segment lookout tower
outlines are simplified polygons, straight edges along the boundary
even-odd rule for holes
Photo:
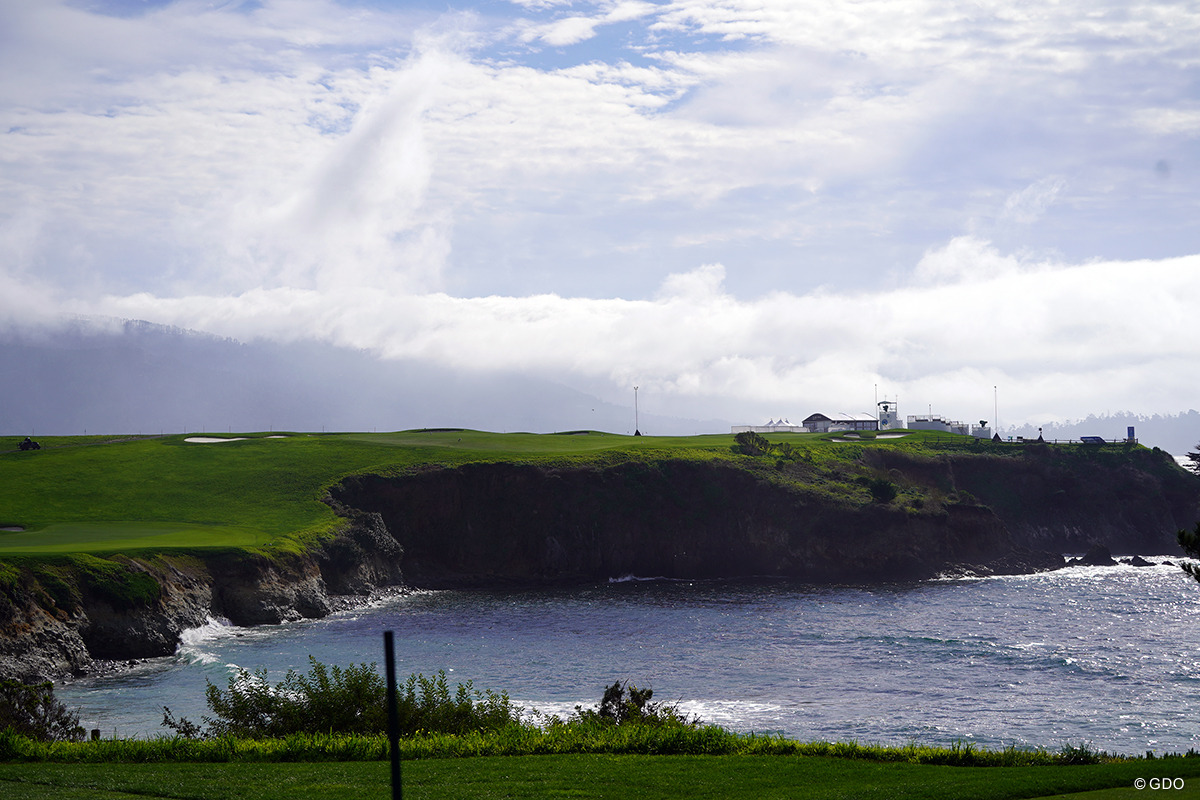
[[[878,430],[883,431],[895,429],[900,429],[904,427],[900,420],[898,409],[898,405],[896,401],[885,400],[877,402],[877,408]]]

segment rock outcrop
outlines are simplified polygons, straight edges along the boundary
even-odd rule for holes
[[[273,558],[244,551],[220,551],[204,557],[160,554],[147,558],[114,557],[108,560],[87,556],[49,560],[20,560],[9,583],[0,585],[0,679],[37,681],[87,673],[101,660],[129,660],[173,654],[185,629],[202,625],[211,617],[223,617],[240,626],[274,624],[287,620],[324,617],[335,607],[339,595],[365,596],[379,588],[402,584],[401,548],[373,515],[353,514],[341,533],[306,555],[280,555]]]
[[[892,505],[838,501],[725,462],[670,460],[647,463],[633,460],[606,467],[551,468],[508,464],[471,464],[453,469],[433,469],[402,477],[360,476],[347,480],[333,492],[341,504],[378,513],[405,550],[405,575],[413,585],[428,587],[496,586],[517,583],[576,583],[629,575],[676,577],[786,576],[816,582],[876,582],[930,578],[955,565],[997,565],[997,569],[1013,569],[1016,545],[1001,521],[988,507],[972,504],[952,504],[920,513]],[[1026,564],[1062,566],[1056,553],[1026,558]]]

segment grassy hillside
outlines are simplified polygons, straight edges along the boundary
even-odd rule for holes
[[[608,435],[555,435],[495,434],[465,431],[377,434],[251,434],[240,440],[217,443],[188,443],[185,437],[114,439],[79,437],[41,439],[42,451],[8,450],[0,452],[0,483],[6,488],[0,500],[0,527],[25,529],[0,533],[0,554],[126,551],[134,549],[283,546],[328,531],[337,520],[321,499],[327,486],[349,473],[367,471],[391,472],[424,464],[457,464],[467,461],[579,456],[607,449],[653,447],[728,450],[730,437],[654,440]]]
[[[733,454],[734,436],[636,437],[590,432],[555,434],[501,434],[462,430],[437,430],[371,434],[241,434],[241,440],[216,443],[189,443],[184,435],[152,438],[68,437],[41,439],[42,451],[17,451],[17,438],[0,442],[0,527],[23,530],[0,532],[0,556],[84,552],[211,548],[294,549],[332,530],[338,520],[321,500],[327,488],[349,474],[368,472],[387,474],[433,465],[455,465],[473,461],[604,463],[629,458],[751,459]],[[952,449],[1019,454],[1021,447],[916,431],[902,439],[866,438],[848,442],[835,435],[778,434],[767,438],[792,449],[774,472],[778,478],[820,486],[869,503],[857,462],[867,448],[884,448],[918,454]],[[767,470],[778,461],[774,454],[752,460],[755,467]]]

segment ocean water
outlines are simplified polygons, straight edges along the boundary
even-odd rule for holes
[[[175,657],[152,660],[118,676],[79,680],[58,687],[59,697],[80,710],[84,726],[123,736],[159,736],[163,705],[198,722],[203,715],[206,679],[222,686],[237,669],[265,669],[275,682],[290,668],[307,670],[309,655],[328,664],[378,662],[382,670],[383,630],[395,630],[399,675],[445,669],[452,683],[472,681],[477,689],[504,691],[526,708],[565,716],[578,704],[596,704],[605,686],[618,679],[653,688],[655,699],[678,701],[683,710],[735,730],[779,733],[800,739],[943,745],[964,741],[987,747],[1059,747],[1068,744],[1126,753],[1183,752],[1200,744],[1200,587],[1175,566],[1139,567],[1072,567],[1054,573],[871,586],[815,586],[782,580],[688,581],[625,579],[582,588],[533,591],[434,591],[395,597],[321,620],[249,629],[214,622],[187,634]]]

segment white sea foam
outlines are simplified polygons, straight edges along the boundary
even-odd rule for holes
[[[639,576],[631,574],[627,574],[619,577],[612,577],[607,580],[609,584],[631,583],[642,582],[669,582],[692,583],[701,582],[705,579],[681,578],[675,578],[663,576]]]
[[[214,663],[220,659],[210,651],[208,645],[229,637],[241,635],[246,629],[235,626],[227,619],[209,616],[205,624],[198,627],[186,629],[180,633],[180,642],[176,650],[176,656],[195,663]]]
[[[691,718],[697,718],[703,723],[745,730],[752,729],[764,732],[775,730],[786,713],[785,706],[776,703],[732,700],[693,700],[676,702],[669,697],[661,697],[656,692],[653,700],[676,706],[681,715]],[[514,698],[514,703],[524,707],[526,719],[534,724],[545,725],[554,717],[565,720],[574,715],[577,706],[587,710],[594,710],[598,707],[595,697],[572,702],[556,701],[533,701]]]
[[[667,580],[664,576],[653,577],[639,576],[631,574],[627,574],[619,577],[608,578],[608,583],[613,584],[620,583],[658,581]]]

